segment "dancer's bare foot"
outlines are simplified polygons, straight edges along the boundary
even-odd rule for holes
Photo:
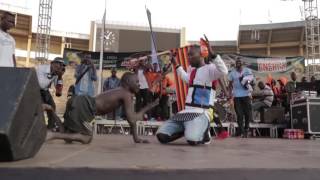
[[[59,139],[63,140],[67,143],[72,143],[74,141],[79,142],[83,144],[89,144],[92,140],[93,136],[80,134],[81,133],[63,133],[57,132],[47,131],[47,134],[46,141],[57,139]]]
[[[47,141],[52,140],[52,139],[54,136],[52,131],[51,130],[47,130],[46,138],[45,141]]]
[[[79,139],[82,144],[87,144],[91,143],[91,142],[93,138],[93,136],[86,135],[80,134],[79,133],[80,137]]]

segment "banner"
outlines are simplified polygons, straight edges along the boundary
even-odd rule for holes
[[[122,52],[118,53],[110,52],[104,52],[103,59],[103,69],[109,69],[113,68],[122,69],[130,69],[137,65],[138,61],[134,58],[146,55],[150,56],[150,52]],[[92,60],[98,69],[99,65],[100,52],[95,52],[87,51],[72,49],[65,48],[63,57],[65,61],[66,64],[74,65],[75,64],[80,64],[81,62],[81,56],[84,54],[90,54]],[[160,53],[162,54],[158,54],[158,59],[162,62],[158,65],[164,65],[163,66],[171,62],[167,53]],[[149,58],[145,60],[148,61],[151,65],[151,58]],[[162,68],[161,66],[159,67]]]
[[[236,60],[239,59],[244,63],[246,67],[250,68],[254,74],[258,79],[263,79],[270,75],[275,79],[280,78],[278,77],[283,76],[290,77],[290,72],[295,72],[300,79],[303,75],[304,77],[305,69],[304,57],[296,56],[298,57],[274,57],[252,56],[248,56],[236,54],[221,54],[222,58],[228,67],[229,71],[230,70],[234,67],[235,63]]]
[[[128,59],[131,59],[131,55],[132,56],[138,53],[139,52],[132,52],[114,53],[104,52],[103,59],[103,69],[120,68],[126,68],[129,64],[124,62]],[[98,69],[99,65],[100,52],[82,51],[83,50],[69,49],[65,48],[63,57],[67,65],[68,64],[80,64],[81,62],[81,56],[84,54],[90,54],[92,60]]]

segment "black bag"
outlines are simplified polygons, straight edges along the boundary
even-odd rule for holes
[[[75,95],[75,85],[70,85],[68,90],[67,97],[71,97]]]

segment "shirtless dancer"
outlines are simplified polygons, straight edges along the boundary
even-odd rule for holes
[[[65,131],[64,133],[54,132],[48,132],[47,136],[47,140],[58,139],[62,139],[70,143],[73,141],[77,141],[82,143],[87,144],[91,142],[93,133],[91,123],[96,115],[104,115],[118,108],[123,105],[125,110],[126,116],[130,126],[133,135],[133,139],[135,143],[148,143],[148,141],[139,138],[137,134],[136,127],[136,121],[143,119],[143,115],[150,109],[154,107],[158,104],[159,100],[154,101],[143,108],[138,112],[134,112],[133,98],[135,94],[139,91],[139,83],[138,78],[135,73],[127,72],[121,77],[121,87],[107,91],[94,97],[86,96],[76,96],[70,99],[67,103],[66,111],[64,115],[64,121]]]

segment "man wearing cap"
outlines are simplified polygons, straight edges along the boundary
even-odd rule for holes
[[[39,65],[36,67],[36,71],[40,87],[40,91],[43,104],[49,105],[50,108],[50,105],[53,111],[47,111],[48,121],[48,129],[50,129],[56,132],[59,125],[57,124],[61,122],[56,122],[55,114],[53,112],[55,111],[56,107],[55,103],[49,91],[50,86],[51,87],[52,83],[54,83],[56,91],[56,96],[59,96],[58,97],[62,95],[62,88],[63,84],[62,80],[62,76],[65,71],[65,65],[63,59],[59,57],[57,57],[49,64],[43,64]]]
[[[8,33],[9,30],[15,26],[15,18],[14,14],[8,12],[4,12],[1,18],[0,23],[1,21],[0,28],[0,67],[16,67],[15,50],[15,41],[13,37]]]
[[[89,54],[85,54],[82,59],[81,64],[76,67],[76,69],[74,77],[75,77],[77,82],[75,86],[75,94],[78,95],[88,95],[92,97],[94,96],[95,92],[94,81],[98,80],[97,79],[97,76],[96,69],[91,59],[91,55]]]

